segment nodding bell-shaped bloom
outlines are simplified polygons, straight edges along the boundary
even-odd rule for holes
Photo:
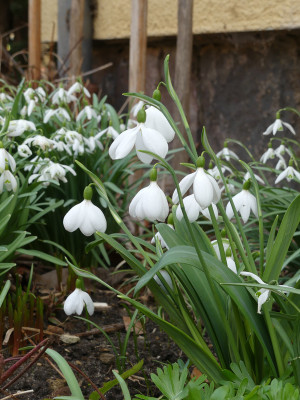
[[[4,186],[7,191],[11,191],[16,192],[17,188],[17,182],[15,176],[7,169],[3,171],[0,177],[0,194],[1,192],[2,194]]]
[[[100,114],[99,117],[97,113],[91,106],[87,105],[79,112],[79,113],[76,118],[76,121],[87,118],[89,120],[93,119],[92,118],[96,119],[100,121]]]
[[[71,118],[66,109],[60,107],[56,109],[48,109],[45,113],[43,122],[46,123],[52,118],[55,117],[57,117],[60,122],[64,122],[66,120],[70,121],[71,119]]]
[[[280,158],[279,159],[275,167],[275,170],[281,170],[281,169],[285,170],[287,167],[287,165],[284,159],[282,157]]]
[[[224,148],[215,155],[220,158],[224,158],[226,161],[230,161],[231,158],[234,159],[238,160],[239,158],[233,151],[228,149],[228,145],[225,141],[224,146]]]
[[[157,175],[156,169],[154,167],[150,173],[150,185],[145,188],[141,189],[135,196],[132,200],[129,207],[129,213],[133,218],[137,218],[139,220],[148,219],[149,221],[153,221],[157,220],[163,222],[167,217],[169,212],[169,208],[167,200],[165,195],[161,188],[158,185],[156,181]]]
[[[94,313],[94,305],[92,300],[88,293],[87,293],[79,288],[76,288],[67,298],[64,303],[64,312],[68,315],[74,314],[81,315],[84,308],[85,305],[90,316]]]
[[[24,158],[26,158],[32,155],[32,152],[29,147],[25,144],[20,144],[22,145],[19,145],[17,150],[19,155]]]
[[[269,289],[260,288],[256,293],[256,295],[258,298],[258,307],[257,311],[260,315],[261,313],[261,309],[263,304],[269,299],[271,292]],[[249,272],[244,272],[244,271],[239,274],[245,276],[249,276],[262,285],[266,285],[266,283],[262,281],[260,277],[253,273]],[[284,288],[290,286],[284,285],[278,285],[278,290],[281,291],[285,292]]]
[[[51,149],[53,148],[55,143],[53,140],[49,139],[44,136],[40,135],[36,135],[26,139],[23,144],[26,145],[31,145],[36,146],[40,148],[45,151],[46,150]]]
[[[89,91],[80,83],[79,82],[75,82],[68,90],[67,92],[69,96],[73,94],[74,93],[80,93],[84,92],[85,96],[89,98],[91,97],[91,95]]]
[[[287,153],[290,156],[288,157],[292,157],[293,156],[291,151],[282,143],[274,150],[275,155],[280,158]]]
[[[237,270],[236,265],[232,257],[228,256],[227,255],[226,260],[228,268],[236,274],[237,274]]]
[[[116,139],[119,135],[119,133],[112,127],[114,126],[107,126],[109,127],[101,131],[94,136],[98,139],[99,139],[103,136],[107,136],[105,137],[110,138]]]
[[[202,209],[206,209],[210,205],[213,203],[215,204],[219,201],[221,196],[221,192],[219,187],[215,179],[207,173],[205,172],[204,167],[205,160],[203,156],[200,156],[197,161],[197,169],[195,172],[188,175],[183,178],[179,184],[180,189],[182,196],[187,192],[193,184],[193,192],[196,200]],[[178,203],[179,199],[178,194],[176,189],[173,194],[172,199],[173,203]]]
[[[243,178],[243,182],[245,182],[251,178],[250,173],[248,172],[246,172]],[[255,179],[262,184],[264,184],[264,182],[258,175],[254,174]]]
[[[164,159],[168,151],[168,145],[166,139],[161,132],[151,128],[148,128],[145,122],[146,120],[146,113],[144,109],[141,109],[138,114],[138,124],[135,128],[128,129],[123,132],[114,140],[109,149],[109,154],[112,159],[121,159],[127,156],[135,146],[138,158],[144,163],[150,164],[154,157],[148,154],[144,153],[138,150],[153,152]]]
[[[49,164],[42,167],[39,172],[38,174],[32,174],[29,178],[28,183],[30,184],[34,179],[38,178],[37,181],[46,183],[46,187],[50,180],[54,180],[58,182],[61,181],[65,183],[67,182],[66,175],[67,172],[71,172],[75,177],[76,175],[76,171],[75,173],[74,169],[69,166],[49,161]]]
[[[289,182],[294,178],[295,178],[300,181],[300,173],[292,167],[293,163],[291,160],[289,163],[289,165],[284,171],[280,173],[275,181],[275,185],[284,179],[285,179]]]
[[[234,204],[236,209],[240,214],[244,223],[248,221],[250,214],[250,210],[258,219],[257,201],[255,197],[249,191],[250,185],[250,181],[244,182],[243,190],[232,198]],[[226,209],[226,213],[229,219],[233,218],[234,213],[230,202],[227,203]]]
[[[272,133],[273,133],[274,136],[278,131],[283,131],[283,126],[285,126],[292,134],[296,135],[296,133],[293,127],[288,123],[282,121],[279,114],[277,114],[277,117],[274,123],[269,126],[263,134],[264,135],[268,135]]]
[[[161,111],[156,108],[152,106],[150,106],[150,107],[146,109],[146,119],[145,124],[147,128],[153,129],[161,133],[164,137],[168,143],[172,141],[174,139],[175,133],[173,129],[166,118]]]
[[[104,215],[102,211],[91,202],[92,194],[92,188],[89,186],[84,189],[84,200],[79,204],[71,208],[68,213],[64,216],[63,223],[64,227],[67,231],[72,232],[79,228],[80,231],[86,236],[90,236],[96,232],[105,232],[107,227],[107,223]]]
[[[64,89],[64,88],[61,87],[57,89],[52,96],[52,104],[69,103],[77,100],[75,96],[74,96]]]
[[[191,223],[195,222],[198,218],[200,213],[205,216],[205,217],[211,221],[210,213],[209,212],[208,208],[204,209],[201,208],[199,204],[196,200],[194,194],[184,197],[183,201],[186,212],[188,218]],[[183,218],[183,214],[182,210],[180,206],[178,206],[176,212],[176,216],[179,221]],[[215,204],[211,203],[215,217],[218,218],[218,210]]]
[[[221,175],[219,170],[217,166],[210,168],[206,171],[215,179],[218,181],[221,180]],[[222,165],[221,170],[224,175],[226,171],[232,174],[232,170],[228,167],[227,166],[223,166]]]
[[[14,172],[16,168],[16,163],[14,159],[3,147],[3,145],[1,141],[0,143],[0,173],[1,173],[6,170],[6,165],[8,164],[11,170]]]
[[[36,131],[36,127],[34,123],[23,119],[18,119],[20,120],[10,120],[7,132],[7,136],[12,137],[16,137],[21,135],[26,131]]]
[[[275,153],[271,143],[269,143],[269,146],[267,151],[261,156],[260,161],[265,164],[266,163],[268,159],[274,159],[275,157]]]
[[[213,240],[212,242],[211,240],[211,245],[212,245],[214,250],[216,254],[218,259],[221,261],[221,256],[219,246],[217,240]],[[229,248],[230,248],[229,240],[225,238],[222,238],[223,250],[224,248],[225,255],[227,250]]]

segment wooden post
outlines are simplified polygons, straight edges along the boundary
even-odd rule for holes
[[[85,0],[72,0],[70,16],[70,70],[69,72],[70,76],[76,76],[80,75],[83,60],[82,53],[83,28],[84,16],[84,10]]]
[[[178,0],[178,28],[176,52],[175,74],[174,87],[181,102],[188,120],[189,120],[189,105],[190,85],[191,75],[192,57],[193,35],[192,29],[193,15],[193,0]],[[183,151],[176,154],[172,161],[173,167],[177,169],[181,169],[179,162],[188,162],[188,156],[185,151]],[[184,134],[179,113],[176,106],[174,104],[173,111],[173,117],[176,122],[180,122],[179,127]],[[179,140],[176,136],[172,143],[172,148],[177,148],[182,146]]]
[[[146,67],[146,58],[147,36],[147,0],[132,0],[131,19],[130,51],[129,62],[129,92],[145,92]]]
[[[41,4],[40,0],[29,0],[28,9],[29,33],[28,32],[29,52],[29,79],[37,80],[40,79],[41,61]]]

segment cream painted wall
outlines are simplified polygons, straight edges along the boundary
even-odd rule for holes
[[[194,0],[193,30],[195,34],[206,33],[234,32],[268,30],[275,30],[300,28],[300,0]],[[109,39],[128,38],[130,33],[130,22],[131,0],[98,0],[98,8],[97,15],[94,21],[94,39]],[[148,0],[148,36],[152,37],[159,36],[169,36],[176,35],[177,27],[177,0]],[[46,42],[57,39],[57,2],[62,0],[42,0],[42,41]],[[54,26],[54,38],[52,36]]]

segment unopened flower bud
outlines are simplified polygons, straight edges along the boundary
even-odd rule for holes
[[[152,98],[158,101],[161,101],[161,93],[159,89],[155,89],[153,93]]]
[[[138,123],[145,123],[146,119],[146,113],[144,107],[142,109],[138,111],[137,118]]]
[[[93,195],[93,191],[91,187],[92,186],[88,186],[84,189],[83,196],[85,200],[91,200]]]

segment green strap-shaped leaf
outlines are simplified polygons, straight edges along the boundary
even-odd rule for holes
[[[294,234],[299,224],[300,220],[300,195],[298,195],[288,208],[284,216],[279,229],[274,244],[267,260],[265,270],[263,276],[263,281],[268,282],[274,280],[278,280],[285,259]]]

